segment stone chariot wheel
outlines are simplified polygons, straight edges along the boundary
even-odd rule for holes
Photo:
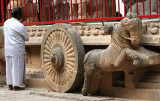
[[[83,77],[84,69],[83,65],[84,53],[85,55],[83,44],[80,37],[77,32],[73,29],[71,25],[67,24],[55,24],[47,31],[43,39],[42,45],[41,48],[41,60],[43,73],[46,81],[54,91],[61,92],[66,92],[75,89],[81,82]]]

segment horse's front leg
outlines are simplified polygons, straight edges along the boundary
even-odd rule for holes
[[[142,60],[143,60],[136,52],[136,50],[128,49],[130,48],[125,48],[121,53],[116,60],[116,62],[114,64],[115,67],[118,67],[122,65],[125,61],[126,60],[130,59],[133,60],[133,65],[138,65],[142,64]]]
[[[94,66],[92,67],[88,66],[88,64],[85,64],[85,72],[84,76],[85,80],[84,78],[84,83],[82,91],[82,93],[85,97],[86,96],[90,93],[90,88],[93,76],[94,72],[94,69],[91,69],[95,67]]]
[[[142,56],[143,54],[144,59],[143,60],[143,64],[141,65],[149,65],[147,66],[151,65],[155,65],[160,64],[160,54],[150,50],[146,49],[143,47],[139,47],[138,50],[141,54]]]

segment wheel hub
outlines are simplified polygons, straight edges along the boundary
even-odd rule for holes
[[[61,47],[54,47],[52,53],[52,55],[50,57],[50,61],[51,61],[53,66],[56,70],[60,72],[61,71],[63,70],[64,62],[64,56],[63,51]]]

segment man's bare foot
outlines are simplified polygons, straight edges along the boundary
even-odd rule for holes
[[[25,88],[20,87],[16,86],[14,86],[13,89],[15,91],[24,90]]]
[[[13,89],[12,85],[7,86],[9,87],[8,90],[13,90]]]

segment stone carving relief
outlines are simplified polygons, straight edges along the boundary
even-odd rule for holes
[[[159,26],[160,24],[155,22],[148,22],[147,25],[147,34],[152,35],[158,35],[159,33]]]
[[[93,88],[91,88],[92,81],[102,78],[98,78],[96,77],[100,77],[95,75],[99,75],[103,76],[103,73],[108,72],[119,71],[123,71],[125,74],[125,87],[128,88],[134,88],[135,83],[134,80],[133,76],[135,72],[133,71],[137,68],[148,67],[148,66],[160,64],[160,54],[147,49],[139,45],[143,34],[143,29],[142,22],[138,17],[136,13],[128,13],[126,18],[125,18],[115,25],[109,25],[105,26],[105,32],[107,32],[111,34],[111,41],[107,49],[102,50],[100,49],[91,51],[86,54],[84,59],[85,77],[82,93],[83,95],[94,94],[98,90],[98,86]],[[97,80],[98,84],[101,84],[99,80],[99,83]]]
[[[30,37],[43,37],[46,32],[49,28],[49,26],[32,26],[34,27],[29,26],[31,27],[26,27],[27,31],[28,32]]]
[[[104,29],[103,31],[104,27],[102,26],[74,26],[72,27],[76,29],[76,30],[80,35],[81,36],[89,36],[87,37],[92,36],[100,36],[104,35]]]
[[[159,35],[160,33],[159,34],[160,30],[159,32],[160,23],[158,22],[149,21],[145,21],[142,25],[143,25],[144,33],[146,35],[154,35],[152,36],[157,35]]]
[[[107,30],[108,30],[108,32],[106,31],[107,32],[104,31],[104,26],[100,25],[77,25],[71,26],[81,35],[79,36],[87,38],[92,37],[94,37],[95,38],[100,36],[109,37],[110,33],[111,33],[112,27],[109,27],[110,26],[114,25],[112,23],[108,23],[104,25],[106,25],[109,26],[105,28]],[[33,38],[34,38],[34,42],[40,42],[41,44],[41,40],[46,32],[50,27],[50,25],[47,25],[43,26],[32,26],[26,27],[27,31],[32,39]],[[159,37],[160,32],[159,34],[160,30],[159,32],[159,24],[160,26],[159,22],[152,22],[148,21],[150,22],[143,22],[143,26],[144,34],[147,35],[151,35],[155,36],[158,35]],[[29,43],[32,43],[33,40],[30,40]],[[154,43],[154,41],[146,41],[149,42]]]
[[[105,28],[105,26],[100,25],[96,25],[92,26],[91,24],[91,26],[87,25],[86,27],[86,25],[82,26],[73,26],[80,35],[81,36],[86,36],[88,37],[93,36],[97,37],[95,36],[105,36],[110,35],[108,34],[112,32],[110,30],[114,27],[110,27],[114,24],[110,23],[104,24],[108,27]],[[160,23],[159,22],[155,22],[147,21],[148,22],[144,22],[142,23],[145,36],[146,35],[159,35],[160,33],[159,34],[160,30],[159,32]],[[107,31],[108,29],[108,31],[105,32],[104,30],[104,27]]]
[[[4,49],[4,37],[3,32],[0,28],[0,75],[4,75],[5,73],[5,62]]]
[[[79,26],[72,26],[80,35],[81,36],[87,36],[88,37],[93,36],[97,37],[95,36],[102,36],[106,35],[104,32],[104,26],[98,26],[100,25],[94,26],[85,26],[87,25],[83,26],[77,25]],[[51,26],[31,26],[33,27],[29,26],[31,27],[26,27],[28,34],[29,32],[30,37],[43,37],[46,32],[50,27]]]

